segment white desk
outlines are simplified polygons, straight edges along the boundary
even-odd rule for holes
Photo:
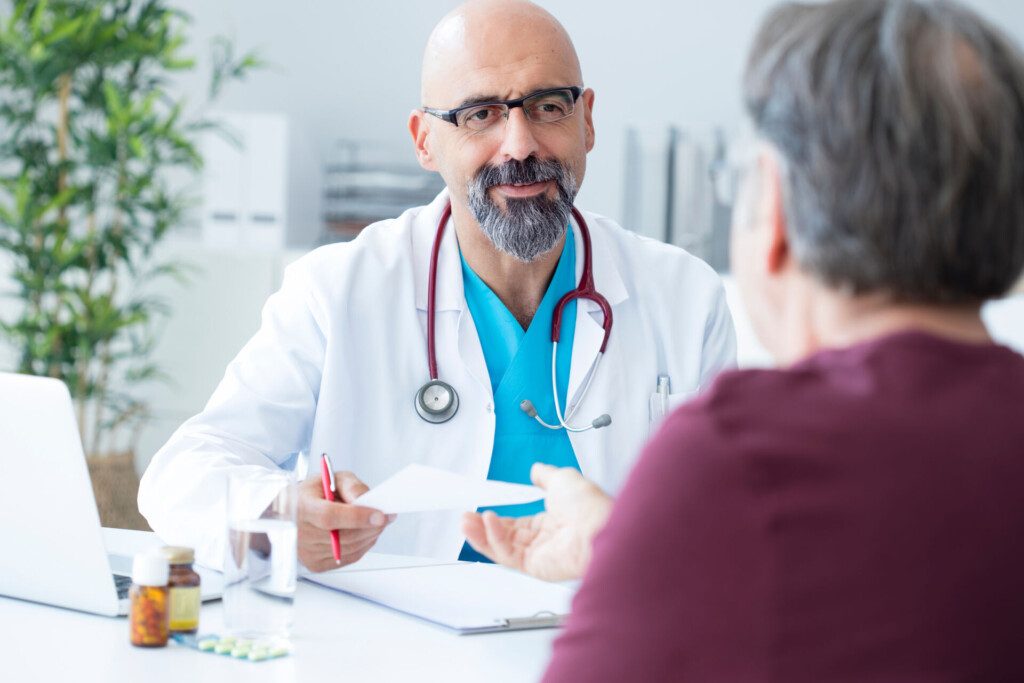
[[[171,683],[211,681],[222,683],[244,679],[245,683],[306,681],[418,681],[524,682],[537,680],[544,670],[556,629],[462,636],[356,598],[300,581],[296,597],[293,655],[259,664],[206,654],[173,645],[151,650],[130,646],[126,619],[107,618],[0,597],[0,680],[24,682],[52,682],[72,675],[76,681],[164,681]],[[203,604],[200,632],[222,632],[221,602]],[[129,544],[121,543],[114,551],[123,552]]]

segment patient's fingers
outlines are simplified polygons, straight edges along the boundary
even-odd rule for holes
[[[493,552],[488,542],[487,535],[482,518],[478,513],[468,512],[463,514],[463,531],[467,538],[467,540],[476,551],[493,560],[492,554]]]
[[[518,569],[522,569],[522,563],[523,548],[517,548],[514,542],[514,531],[517,525],[521,525],[526,518],[514,519],[500,517],[490,511],[483,513],[482,519],[486,534],[487,543],[492,551],[491,559],[498,563]]]

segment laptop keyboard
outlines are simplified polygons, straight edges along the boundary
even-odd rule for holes
[[[127,599],[129,595],[129,590],[132,582],[131,577],[117,574],[112,574],[117,593],[118,599]]]

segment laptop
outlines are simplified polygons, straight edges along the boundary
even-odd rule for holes
[[[65,384],[59,380],[18,374],[0,373],[0,595],[18,598],[108,616],[127,615],[131,558],[107,553],[71,398]],[[200,569],[202,600],[219,598],[224,583],[218,573]]]

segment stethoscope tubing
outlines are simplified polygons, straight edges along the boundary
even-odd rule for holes
[[[549,425],[531,408],[534,419],[543,426],[551,430],[564,429],[571,432],[581,432],[610,424],[610,418],[605,414],[586,427],[574,427],[568,424],[585,397],[608,344],[613,322],[611,307],[607,300],[595,289],[592,264],[592,246],[588,224],[578,210],[572,206],[572,214],[578,225],[583,243],[584,264],[578,286],[564,295],[555,306],[552,319],[552,389],[558,425]],[[602,342],[595,363],[588,376],[579,400],[567,414],[563,416],[557,390],[557,347],[560,340],[561,325],[565,307],[572,301],[581,299],[591,300],[601,308],[604,317]],[[458,398],[454,388],[440,381],[436,357],[435,330],[437,272],[440,249],[446,226],[451,216],[452,207],[449,201],[441,213],[432,247],[429,265],[427,300],[427,350],[430,381],[417,392],[416,402],[417,410],[425,420],[433,422],[445,422],[453,416],[458,406]],[[451,394],[451,402],[442,415],[424,415],[423,393],[432,384],[442,384]]]

